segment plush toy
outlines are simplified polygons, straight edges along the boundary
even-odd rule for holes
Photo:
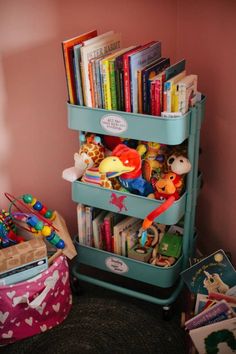
[[[146,142],[148,143],[143,143],[138,145],[137,150],[142,157],[143,161],[142,162],[142,169],[143,177],[148,181],[150,181],[151,177],[155,174],[153,173],[160,175],[160,174],[163,170],[164,163],[165,159],[164,150],[164,145],[154,142]]]
[[[119,180],[122,186],[132,193],[144,196],[148,196],[148,195],[153,193],[153,188],[151,184],[142,178],[141,163],[141,157],[137,150],[130,148],[123,144],[119,144],[112,152],[111,156],[107,157],[100,163],[99,168],[99,172],[102,173],[109,174],[110,177],[114,177],[119,176]]]
[[[93,139],[92,142],[87,142],[81,145],[79,152],[74,154],[74,166],[69,168],[65,169],[62,174],[62,178],[68,181],[72,182],[82,177],[86,170],[89,168],[98,166],[100,162],[104,159],[105,155],[104,152],[104,148],[102,145],[95,143]]]
[[[154,192],[155,193],[151,196],[164,201],[162,204],[151,212],[144,220],[142,226],[145,231],[158,216],[170,208],[173,203],[180,198],[184,185],[184,178],[185,174],[191,170],[191,164],[189,160],[185,157],[181,155],[181,159],[178,155],[175,159],[172,154],[167,160],[167,164],[169,167],[169,171],[161,176],[163,177],[157,179],[153,177],[151,181],[153,186]],[[178,171],[183,174],[178,174],[173,171]]]

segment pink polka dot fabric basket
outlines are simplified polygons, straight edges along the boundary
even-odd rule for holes
[[[59,256],[48,269],[33,278],[26,281],[14,284],[15,285],[0,286],[0,344],[7,344],[44,332],[61,323],[67,316],[71,308],[72,302],[72,298],[69,279],[69,273],[67,259],[63,256]]]

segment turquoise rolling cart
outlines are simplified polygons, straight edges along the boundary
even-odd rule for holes
[[[164,268],[141,262],[101,250],[76,243],[78,254],[77,263],[73,270],[74,275],[80,280],[86,281],[118,292],[157,304],[162,305],[164,310],[168,311],[182,289],[182,281],[179,274],[188,266],[189,257],[193,254],[195,235],[195,215],[197,196],[200,186],[200,178],[198,170],[200,131],[204,115],[205,103],[205,97],[187,113],[181,117],[169,118],[100,109],[94,109],[68,104],[68,124],[70,129],[81,131],[86,131],[101,134],[115,135],[126,138],[131,138],[139,140],[154,141],[165,144],[172,145],[180,144],[188,138],[188,156],[193,168],[187,176],[186,191],[167,211],[159,216],[155,221],[168,225],[176,224],[182,217],[184,221],[183,250],[182,255],[174,265],[167,268]],[[98,187],[77,181],[72,183],[72,197],[73,201],[116,212],[143,219],[154,209],[161,204],[161,201],[148,199],[144,197]],[[97,278],[79,271],[79,265],[89,266],[113,274],[163,289],[172,289],[167,296],[163,297],[155,296],[106,281]],[[111,196],[114,192],[117,197],[124,196],[125,209],[120,209],[111,202]]]

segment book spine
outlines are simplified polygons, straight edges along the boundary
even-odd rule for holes
[[[124,55],[123,59],[124,77],[124,93],[125,107],[125,111],[127,112],[131,112],[131,97],[130,78],[130,63],[129,56]]]
[[[85,237],[86,233],[85,226],[85,208],[83,204],[78,204],[77,207],[77,215],[78,231],[78,235],[79,243],[81,244],[85,244],[86,242]]]
[[[127,232],[125,231],[124,230],[121,234],[121,255],[125,257],[127,257]]]
[[[221,315],[229,313],[230,308],[224,300],[220,302],[200,313],[196,316],[185,323],[185,327],[188,331],[189,330],[200,327],[201,326],[208,323],[216,318]]]
[[[90,87],[91,103],[92,108],[96,107],[95,106],[95,97],[93,81],[93,79],[92,64],[90,61],[88,64],[88,71],[89,79]]]
[[[147,83],[147,77],[145,73],[143,73],[142,78],[142,90],[143,98],[142,96],[143,106],[143,113],[147,114],[150,113],[151,109],[151,103],[152,102],[147,102],[148,98],[150,100],[151,91],[148,95],[147,92],[147,88],[148,90]],[[149,89],[150,90],[151,86]]]
[[[86,245],[88,246],[92,246],[93,240],[93,236],[92,238],[93,233],[92,228],[92,219],[93,207],[87,206],[85,208],[85,220],[86,238]]]
[[[122,66],[123,60],[121,56],[115,59],[115,79],[116,85],[117,103],[117,110],[122,110],[121,97],[121,88],[120,71],[122,70]]]
[[[142,88],[142,75],[141,70],[138,70],[137,74],[138,90],[138,113],[143,113],[143,106],[142,101],[143,97]]]
[[[75,104],[77,103],[76,92],[75,80],[74,63],[74,54],[73,47],[68,49],[68,59],[69,71],[68,69],[69,75],[68,74],[69,80],[69,96],[70,102],[71,104]]]
[[[111,105],[111,109],[113,110],[117,110],[117,102],[116,87],[116,83],[115,68],[115,64],[114,60],[110,60],[109,63],[109,71],[110,83],[110,87]]]
[[[93,81],[94,97],[94,107],[97,108],[98,108],[98,95],[97,88],[96,71],[95,61],[94,59],[91,63],[92,67],[92,75]]]
[[[150,111],[151,115],[156,115],[155,112],[155,82],[153,82],[151,83],[150,92],[151,90],[150,95]]]
[[[104,84],[105,77],[105,73],[102,61],[101,59],[99,63],[100,69],[100,80],[101,96],[101,103],[102,107],[101,108],[105,109],[106,107],[106,96],[105,98],[106,93],[104,89],[105,82]]]
[[[98,108],[103,108],[102,95],[101,79],[100,64],[99,60],[95,60],[95,64],[96,78],[97,94],[97,102]]]
[[[78,45],[74,47],[74,56],[75,74],[76,91],[77,95],[77,102],[79,105],[83,105],[84,104],[83,99],[83,95],[81,78],[80,63],[80,49],[81,45]]]
[[[160,80],[156,80],[155,83],[155,114],[156,116],[160,116],[161,114],[161,85]]]
[[[110,219],[106,218],[104,220],[105,241],[106,247],[106,251],[111,252],[112,250],[112,243],[111,236],[112,238],[111,231],[111,223]]]
[[[111,110],[112,109],[111,104],[111,95],[110,80],[109,63],[109,61],[107,60],[105,60],[103,65],[104,71],[104,88],[105,104],[105,108],[109,110]]]

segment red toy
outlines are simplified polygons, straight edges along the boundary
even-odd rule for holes
[[[119,144],[112,152],[111,156],[107,157],[100,163],[99,168],[99,172],[114,177],[119,176],[119,180],[122,186],[132,193],[144,196],[148,196],[153,193],[153,189],[151,184],[145,180],[142,176],[141,165],[141,157],[137,150],[130,148],[123,144]]]

